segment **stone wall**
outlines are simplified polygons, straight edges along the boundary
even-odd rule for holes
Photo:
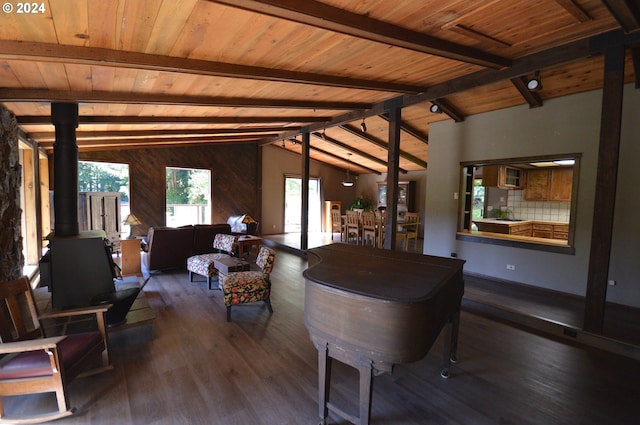
[[[15,116],[0,104],[0,222],[2,226],[0,233],[0,282],[21,277],[24,260],[22,253],[21,217],[22,213],[20,207],[20,189],[21,169],[18,146],[18,124]]]
[[[22,249],[21,222],[20,193],[21,175],[21,166],[19,162],[18,133],[18,128],[15,116],[0,104],[0,221],[1,225],[0,232],[0,282],[21,277],[24,260]]]

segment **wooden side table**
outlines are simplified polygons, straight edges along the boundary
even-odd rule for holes
[[[121,253],[121,272],[123,276],[128,276],[133,275],[140,276],[142,275],[141,268],[141,247],[139,239],[120,239]]]
[[[243,236],[238,236],[237,240],[239,248],[239,257],[243,258],[248,257],[251,250],[253,246],[258,247],[262,241],[261,237],[250,235],[245,235]]]

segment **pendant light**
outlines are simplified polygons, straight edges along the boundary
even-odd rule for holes
[[[354,185],[354,183],[350,176],[350,165],[349,167],[351,153],[347,153],[348,157],[347,161],[349,162],[347,168],[346,174],[346,178],[342,181],[342,185],[345,187],[353,187]]]

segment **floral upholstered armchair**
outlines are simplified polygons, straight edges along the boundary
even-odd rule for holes
[[[237,241],[237,236],[218,233],[215,237],[213,243],[213,247],[217,252],[192,256],[187,259],[187,269],[189,272],[189,281],[193,282],[193,273],[207,277],[208,288],[212,290],[212,277],[218,276],[218,271],[215,267],[215,260],[237,256],[239,247]]]
[[[227,321],[231,321],[231,307],[234,305],[263,301],[271,314],[273,311],[270,300],[271,289],[270,274],[273,268],[275,256],[275,251],[265,246],[261,246],[256,261],[256,265],[261,269],[258,271],[245,271],[228,274],[222,277],[220,284],[224,295],[224,300],[227,310]]]

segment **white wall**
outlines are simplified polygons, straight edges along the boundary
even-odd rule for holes
[[[274,146],[269,145],[263,147],[262,158],[262,209],[260,229],[261,234],[275,234],[284,233],[284,185],[285,175],[301,175],[301,156]],[[321,178],[322,196],[323,200],[337,200],[342,201],[343,211],[355,196],[357,185],[351,188],[344,188],[341,183],[346,173],[339,169],[327,166],[315,161],[310,161],[310,177]]]
[[[471,116],[460,124],[449,120],[430,125],[429,163],[426,190],[425,254],[448,256],[453,252],[466,261],[465,271],[529,284],[584,296],[586,289],[594,199],[600,122],[601,90],[545,101],[544,107],[532,109],[522,106]],[[567,153],[582,153],[577,205],[575,241],[575,255],[559,254],[456,240],[458,202],[452,195],[460,190],[460,162]],[[636,182],[640,181],[638,162],[640,150],[638,139],[640,132],[640,93],[628,85],[625,90],[621,159],[610,277],[617,280],[617,285],[609,287],[607,300],[640,307],[640,250],[637,239],[640,234],[640,226],[636,217],[640,201]],[[516,271],[506,270],[506,264],[516,265]]]

